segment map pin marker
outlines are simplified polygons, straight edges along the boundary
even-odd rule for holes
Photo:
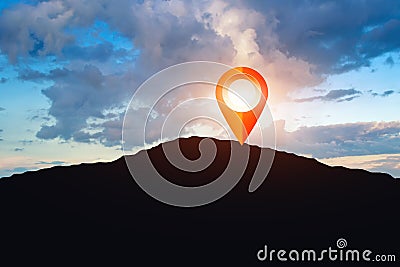
[[[260,73],[253,69],[248,67],[236,67],[224,73],[220,78],[216,86],[216,96],[219,107],[223,115],[240,144],[242,145],[248,137],[260,116],[265,106],[268,95],[268,88],[266,82]],[[254,108],[244,112],[236,111],[229,107],[224,98],[230,90],[231,83],[241,79],[251,82],[261,93],[259,101]],[[241,102],[245,102],[242,98]]]

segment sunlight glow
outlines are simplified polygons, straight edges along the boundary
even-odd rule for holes
[[[240,79],[235,81],[231,84],[229,89],[225,88],[223,91],[223,96],[224,100],[228,107],[235,111],[240,112],[245,112],[251,110],[258,104],[260,100],[261,94],[260,90],[253,85],[249,80],[244,79]]]

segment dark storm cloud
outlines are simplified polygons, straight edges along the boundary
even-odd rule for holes
[[[381,24],[373,29],[362,36],[363,45],[362,45],[360,50],[361,54],[368,58],[375,57],[389,51],[398,50],[400,46],[400,14],[399,3],[400,2],[396,1],[398,5],[393,7],[397,10],[397,14],[393,17],[387,17],[385,21]]]
[[[276,32],[279,37],[281,47],[292,55],[303,58],[317,65],[318,71],[327,73],[348,71],[363,66],[369,66],[371,59],[390,51],[399,51],[400,45],[400,2],[396,0],[382,2],[378,0],[366,1],[351,0],[347,1],[259,1],[254,0],[244,2],[245,4],[271,16],[275,16],[277,21]],[[263,40],[260,38],[260,46]]]
[[[400,122],[370,122],[366,123],[353,123],[323,126],[307,127],[302,127],[293,132],[286,133],[285,141],[287,149],[297,153],[310,154],[314,157],[321,158],[363,155],[400,153]]]
[[[360,91],[353,89],[336,89],[338,90],[333,90],[329,91],[326,95],[306,98],[295,99],[294,101],[299,103],[306,102],[310,102],[318,100],[323,101],[335,101],[337,102],[350,101],[358,97],[362,94]]]

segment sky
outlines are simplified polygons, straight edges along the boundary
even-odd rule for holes
[[[325,163],[388,173],[400,178],[400,1],[233,1],[132,1],[128,0],[114,1],[97,0],[89,1],[0,1],[0,177],[51,166],[114,160],[123,155],[121,148],[121,132],[125,109],[135,91],[145,80],[166,67],[190,61],[211,61],[234,66],[248,66],[257,70],[266,78],[269,89],[268,105],[274,118],[277,137],[277,149],[315,158]],[[201,122],[191,133],[195,135],[206,132],[208,122]],[[180,100],[188,96],[181,94]]]

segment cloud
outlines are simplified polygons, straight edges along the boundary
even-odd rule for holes
[[[391,154],[400,153],[400,121],[395,121],[391,122],[370,122],[341,124],[324,126],[302,127],[293,132],[287,132],[282,139],[284,139],[283,144],[281,148],[297,153],[304,154],[309,154],[317,158],[325,158],[349,156],[371,155],[376,154]]]
[[[7,82],[9,80],[7,78],[3,77],[1,77],[0,80],[0,84],[3,84]]]
[[[112,43],[108,42],[103,42],[105,43],[101,43],[91,46],[82,46],[74,45],[68,46],[64,48],[62,53],[64,58],[71,60],[92,61],[105,62],[109,60],[114,57],[117,59],[124,58],[130,56],[130,51],[121,48],[117,50]]]
[[[51,102],[49,114],[56,122],[43,124],[36,137],[43,139],[59,138],[84,142],[100,142],[105,145],[120,144],[122,116],[121,112],[114,113],[114,118],[104,118],[106,109],[122,108],[134,89],[147,77],[162,68],[181,62],[195,60],[208,60],[231,64],[247,64],[269,73],[269,81],[272,86],[283,88],[281,96],[287,92],[303,86],[318,83],[320,78],[312,74],[313,66],[304,61],[286,55],[280,51],[276,36],[273,32],[274,20],[271,26],[265,27],[265,16],[252,9],[238,8],[226,2],[218,1],[203,3],[148,1],[140,4],[126,1],[116,5],[101,5],[94,1],[86,6],[74,1],[65,1],[53,7],[64,20],[59,19],[56,28],[36,28],[34,21],[31,30],[34,36],[25,36],[15,25],[8,24],[13,30],[11,37],[17,39],[24,35],[28,44],[32,40],[38,44],[35,50],[33,46],[19,47],[17,51],[7,47],[1,50],[8,54],[10,60],[15,63],[18,57],[23,55],[42,56],[56,54],[69,59],[72,63],[67,67],[54,69],[46,73],[37,70],[23,69],[19,72],[19,79],[39,82],[50,81],[54,84],[42,92]],[[124,51],[116,51],[110,43],[105,42],[84,47],[78,45],[61,30],[71,26],[78,27],[87,27],[99,19],[133,42],[135,49],[140,50],[140,56],[132,62],[136,67],[130,67],[121,72],[112,72],[109,68],[116,62],[111,62],[112,55]],[[40,3],[35,7],[20,6],[7,16],[18,16],[22,21],[25,14],[33,9],[44,17],[44,22],[54,15],[49,3]],[[270,48],[263,54],[257,40],[267,32],[269,37],[264,44]],[[42,39],[47,35],[61,37],[58,44],[49,44],[57,38]],[[96,125],[88,123],[88,120],[104,120]],[[83,66],[76,63],[97,60]]]
[[[10,173],[23,173],[30,170],[34,170],[31,168],[19,167],[15,167],[17,168],[9,169],[5,170]]]
[[[390,96],[391,95],[395,93],[395,91],[393,90],[387,90],[380,94],[376,92],[374,92],[370,91],[372,92],[371,95],[375,97],[379,96],[384,97]]]
[[[4,111],[6,109],[1,107],[0,106],[0,111]]]
[[[370,65],[370,60],[375,57],[391,51],[398,51],[400,47],[400,22],[399,18],[400,10],[400,4],[397,0],[388,1],[383,4],[380,0],[366,1],[293,1],[289,2],[283,1],[259,1],[253,0],[244,2],[246,6],[252,7],[262,13],[275,17],[278,21],[276,29],[280,44],[289,54],[306,60],[318,66],[318,71],[326,73],[338,73]]]
[[[108,119],[104,113],[106,109],[120,108],[121,103],[127,100],[132,92],[130,88],[133,82],[134,75],[129,73],[105,75],[96,66],[90,65],[86,65],[80,70],[58,69],[53,70],[48,74],[43,74],[43,76],[54,81],[54,85],[42,91],[44,95],[50,99],[52,104],[47,114],[55,119],[55,124],[44,124],[36,136],[42,139],[53,139],[59,137],[66,140],[74,140],[80,142],[88,142],[92,139],[100,138],[100,133],[92,134],[84,131],[90,126],[88,119],[99,119],[104,121],[96,126],[102,128],[108,125]],[[106,135],[110,130],[104,129],[101,136],[104,140],[102,142],[107,143],[112,136]]]
[[[39,161],[34,164],[41,165],[61,165],[66,163],[68,162],[62,161]]]
[[[18,57],[31,54],[40,56],[66,53],[73,57],[79,55],[98,55],[99,59],[108,57],[111,52],[111,45],[106,43],[97,45],[90,48],[76,46],[73,32],[64,30],[79,27],[88,27],[96,21],[103,21],[125,36],[132,39],[135,46],[142,51],[141,65],[153,71],[168,65],[186,60],[200,59],[234,63],[246,59],[268,68],[268,62],[287,63],[291,62],[295,65],[285,64],[286,67],[304,68],[304,73],[315,71],[324,73],[341,72],[370,64],[370,59],[391,51],[397,51],[400,46],[399,34],[400,28],[400,3],[394,0],[383,3],[377,0],[366,3],[362,1],[343,2],[321,1],[298,1],[287,3],[276,1],[204,1],[200,2],[188,1],[151,1],[137,2],[126,0],[119,1],[119,5],[110,5],[101,0],[83,4],[73,0],[40,2],[33,6],[23,4],[4,10],[0,22],[0,49],[15,63]],[[269,67],[268,72],[275,72],[273,67]],[[356,14],[352,10],[359,10]],[[295,70],[288,70],[289,74]]]
[[[44,159],[40,161],[34,158],[28,157],[20,153],[18,154],[13,154],[19,156],[13,156],[7,155],[0,156],[0,177],[4,177],[9,176],[15,173],[19,173],[27,171],[34,170],[51,167],[51,166],[67,164],[71,164],[72,163],[50,159]]]
[[[12,62],[16,62],[19,56],[32,54],[34,56],[63,55],[70,60],[92,60],[105,61],[113,54],[124,53],[123,50],[113,51],[112,44],[105,42],[91,46],[84,47],[77,45],[72,32],[64,29],[88,27],[97,21],[104,21],[113,30],[132,40],[134,47],[141,51],[135,64],[141,67],[135,70],[146,77],[167,66],[185,61],[198,60],[208,60],[231,64],[247,64],[267,72],[271,83],[286,90],[290,90],[306,85],[318,83],[321,79],[312,73],[314,66],[305,61],[292,56],[288,56],[279,49],[278,37],[274,31],[277,24],[276,18],[262,14],[252,7],[247,8],[240,4],[230,3],[222,1],[191,2],[175,1],[147,1],[140,3],[129,1],[120,1],[118,5],[108,5],[100,1],[92,1],[84,5],[76,1],[67,0],[60,2],[41,2],[34,6],[22,5],[7,11],[4,17],[12,21],[18,19],[18,23],[6,23],[0,31],[11,36],[6,40],[0,41],[0,48]],[[42,21],[54,26],[39,27],[37,17]],[[15,47],[8,44],[18,41],[20,45]],[[25,33],[28,28],[30,34]],[[259,43],[260,38],[264,39]]]
[[[392,66],[393,66],[395,62],[394,61],[392,57],[393,56],[388,56],[390,57],[387,57],[384,63],[387,65]]]
[[[19,143],[20,143],[24,146],[33,144],[34,141],[32,140],[20,140]]]
[[[320,161],[329,165],[336,166],[344,166],[350,168],[365,169],[374,172],[381,172],[388,173],[397,178],[400,178],[400,154],[380,154],[376,155],[354,156],[332,158],[320,159]]]
[[[39,82],[48,79],[48,76],[44,73],[28,68],[24,68],[26,69],[20,69],[18,72],[18,79],[19,79],[23,81],[34,81]]]
[[[236,6],[232,6],[222,1],[216,1],[211,3],[207,3],[200,10],[203,23],[216,31],[218,35],[228,37],[232,43],[235,51],[235,55],[232,60],[226,63],[236,65],[241,65],[245,64],[253,67],[259,70],[268,77],[268,82],[271,87],[278,89],[279,93],[272,95],[272,101],[276,101],[285,97],[287,93],[302,87],[307,86],[315,85],[321,82],[322,78],[315,74],[316,65],[307,61],[286,53],[282,50],[279,41],[279,35],[276,31],[279,21],[270,10],[262,14],[257,8],[239,4]]]
[[[287,100],[287,94],[303,87],[318,85],[324,79],[326,74],[341,72],[369,65],[370,59],[390,51],[397,51],[400,46],[397,36],[400,5],[398,1],[386,2],[372,1],[367,3],[354,1],[350,10],[347,2],[315,1],[297,1],[286,3],[275,1],[137,1],[122,0],[113,5],[103,0],[85,2],[65,0],[61,1],[41,1],[32,5],[22,4],[3,10],[0,19],[0,49],[12,64],[20,64],[19,79],[38,82],[49,81],[52,85],[41,92],[49,99],[51,105],[47,115],[53,119],[44,123],[37,133],[37,138],[73,140],[80,142],[99,142],[108,146],[119,144],[122,113],[127,101],[139,84],[151,75],[165,67],[178,63],[195,60],[208,60],[234,65],[247,65],[255,68],[267,77],[269,86],[279,92],[270,96],[272,102]],[[140,51],[137,57],[131,57],[123,68],[116,68],[118,59],[126,57],[131,51],[117,48],[113,42],[99,38],[95,44],[81,44],[73,29],[88,29],[99,21],[131,42],[135,50]],[[316,101],[350,101],[359,96],[360,92],[354,89],[331,90],[323,96],[294,100],[298,102]],[[26,58],[46,61],[48,56],[55,57],[60,66],[46,72],[24,68]],[[107,110],[113,110],[108,117]]]
[[[382,52],[395,51],[399,49],[400,45],[400,38],[398,38],[400,31],[400,21],[398,16],[400,12],[399,11],[399,2],[395,7],[395,12],[397,10],[396,17],[389,17],[381,24],[365,34],[362,39],[364,41],[364,45],[361,47],[360,52],[368,58],[377,56],[382,54]]]
[[[16,63],[18,56],[33,56],[37,55],[41,56],[60,53],[64,45],[73,41],[73,37],[67,35],[63,29],[67,25],[73,22],[73,11],[66,8],[63,2],[59,1],[51,1],[47,2],[42,2],[32,5],[20,4],[12,8],[2,10],[0,18],[0,48],[2,52],[6,54],[12,63]]]
[[[395,91],[393,90],[388,90],[384,92],[384,94],[383,92],[381,96],[386,97],[393,94]]]
[[[326,94],[322,96],[318,96],[305,98],[295,99],[294,101],[299,103],[317,101],[315,100],[326,101],[335,101],[337,102],[350,101],[358,97],[363,93],[359,91],[352,88],[353,89],[342,89],[332,90],[330,91]]]
[[[40,108],[38,109],[32,109],[28,110],[29,114],[30,115],[26,118],[30,121],[48,122],[49,122],[53,119],[48,115],[48,108]]]
[[[20,152],[24,150],[24,148],[15,148],[14,151],[16,152]]]

